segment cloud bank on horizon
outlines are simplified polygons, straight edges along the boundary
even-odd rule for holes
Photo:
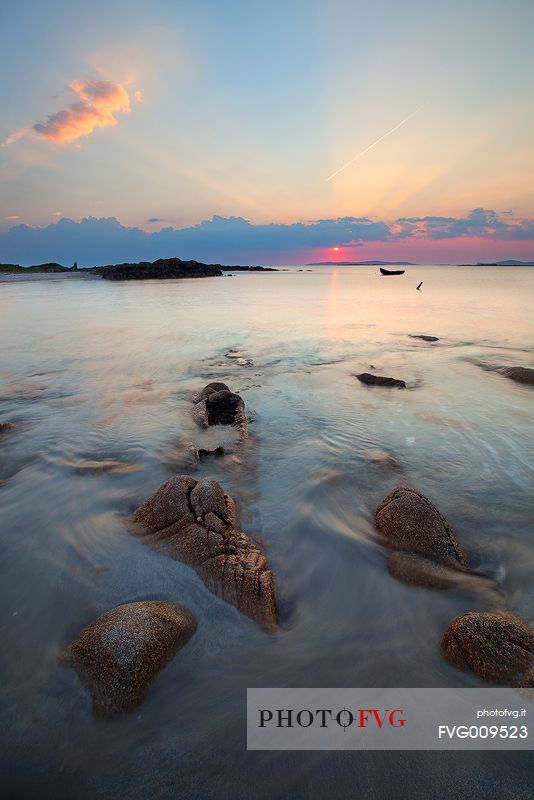
[[[461,247],[461,243],[510,247],[512,243],[520,243],[531,249],[525,253],[534,252],[534,220],[516,219],[508,212],[500,213],[479,207],[463,217],[432,216],[400,218],[393,222],[375,221],[367,217],[344,217],[286,224],[254,224],[241,217],[227,217],[215,216],[196,225],[182,228],[164,227],[154,232],[147,232],[140,228],[124,226],[115,218],[84,218],[79,222],[64,218],[53,224],[41,228],[17,224],[0,237],[0,262],[26,265],[55,261],[68,264],[76,260],[80,266],[91,266],[129,261],[138,261],[177,256],[181,258],[230,264],[249,263],[292,264],[312,260],[362,260],[368,255],[379,257],[378,253],[391,252],[413,258],[409,253],[426,252],[420,245],[431,247],[430,252],[440,253],[440,243],[449,242]],[[479,258],[487,257],[481,252]]]

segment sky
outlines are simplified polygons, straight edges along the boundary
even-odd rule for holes
[[[174,256],[226,263],[298,264],[310,261],[386,259],[441,263],[512,258],[534,260],[534,3],[530,0],[452,0],[448,2],[315,0],[201,0],[105,1],[21,0],[0,5],[0,95],[3,99],[0,126],[0,262],[78,261],[80,266]]]

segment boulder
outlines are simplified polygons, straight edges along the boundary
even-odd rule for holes
[[[7,421],[0,421],[0,436],[13,432],[16,430],[16,426],[12,423]]]
[[[446,659],[461,669],[474,671],[479,677],[491,683],[513,683],[520,686],[532,686],[534,674],[534,629],[518,616],[506,611],[496,612],[468,612],[455,618],[442,638],[441,649]]]
[[[194,404],[193,415],[196,422],[203,427],[220,424],[225,425],[232,425],[244,431],[246,426],[245,404],[241,396],[229,390],[228,386],[223,383],[214,382],[209,384],[191,397]]]
[[[504,375],[510,379],[520,383],[529,384],[534,384],[534,369],[517,366],[511,367],[503,367],[499,369],[500,374]]]
[[[198,481],[188,476],[175,476],[162,485],[132,516],[137,529],[149,546],[194,568],[209,589],[250,617],[266,630],[272,632],[276,629],[277,619],[274,578],[268,567],[267,560],[260,547],[252,543],[246,534],[238,530],[234,502],[224,491],[218,482],[205,478]]]
[[[388,377],[375,375],[368,373],[362,373],[355,376],[359,381],[367,385],[372,385],[392,387],[397,387],[401,389],[405,389],[406,385],[405,381]]]
[[[118,606],[98,617],[85,628],[61,654],[61,663],[76,670],[81,682],[91,694],[94,714],[99,717],[108,718],[133,711],[142,703],[149,683],[188,641],[196,630],[196,621],[192,614],[184,607],[174,603],[158,601],[142,601]]]
[[[468,560],[450,525],[430,500],[413,488],[401,485],[395,489],[380,503],[375,512],[376,527],[386,539],[388,546],[403,554],[390,557],[389,570],[396,577],[409,583],[446,589],[452,582],[449,570],[467,571],[469,567]],[[440,569],[439,565],[446,566],[448,570]]]
[[[418,334],[420,335],[409,334],[410,339],[411,338],[418,339],[428,342],[432,342],[439,341],[439,338],[431,335],[426,335]]]

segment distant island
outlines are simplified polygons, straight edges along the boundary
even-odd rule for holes
[[[388,266],[392,265],[397,266],[416,266],[416,263],[404,261],[387,261],[374,260],[370,261],[359,261],[355,262],[343,261],[334,261],[312,262],[305,265],[306,266],[320,266],[327,265],[338,266],[342,265],[359,266]]]
[[[528,262],[517,260],[502,260],[504,261],[490,262],[480,262],[469,264],[461,264],[458,266],[534,266],[534,261],[528,261]]]
[[[25,267],[15,264],[0,264],[0,273],[90,273],[95,274],[106,280],[120,281],[126,280],[167,279],[185,278],[212,277],[222,276],[224,272],[265,271],[278,271],[274,268],[259,266],[226,266],[219,264],[205,264],[194,260],[186,261],[176,258],[160,259],[153,262],[126,263],[85,268],[78,268],[77,263],[70,267],[66,267],[55,262]]]

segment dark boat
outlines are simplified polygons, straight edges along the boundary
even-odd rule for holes
[[[388,270],[384,268],[380,267],[380,271],[382,275],[387,275],[385,276],[392,275],[400,275],[404,274],[405,270]]]

